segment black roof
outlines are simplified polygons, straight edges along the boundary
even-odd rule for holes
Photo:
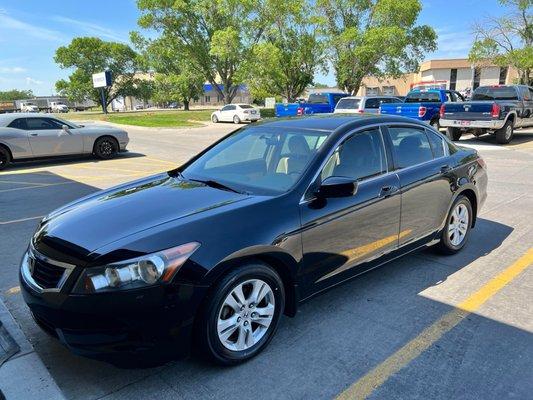
[[[277,118],[264,120],[261,125],[275,128],[302,129],[320,130],[332,132],[340,128],[354,128],[378,123],[397,122],[406,122],[426,126],[423,122],[404,117],[387,115],[365,114],[322,114],[316,115],[284,118]]]

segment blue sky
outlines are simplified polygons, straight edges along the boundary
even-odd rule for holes
[[[36,95],[49,95],[55,92],[54,85],[57,80],[68,76],[69,71],[59,69],[52,59],[57,47],[68,44],[73,37],[82,36],[95,36],[108,40],[128,42],[129,31],[137,29],[138,12],[134,0],[94,0],[90,1],[70,0],[0,0],[0,91],[14,88],[23,89],[32,89]],[[437,52],[427,55],[427,58],[456,58],[466,56],[472,40],[470,30],[473,21],[489,14],[494,15],[501,14],[503,10],[496,0],[422,0],[423,10],[419,19],[419,23],[431,25],[439,34],[439,48]],[[317,76],[315,81],[335,85],[334,75],[330,74]]]

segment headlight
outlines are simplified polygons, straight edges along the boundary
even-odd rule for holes
[[[183,245],[140,257],[124,261],[98,267],[90,268],[84,270],[75,287],[72,293],[95,293],[120,290],[125,290],[153,285],[159,283],[165,283],[170,281],[185,262],[198,248],[200,244],[196,242],[192,242]]]

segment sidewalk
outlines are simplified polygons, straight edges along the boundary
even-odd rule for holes
[[[11,348],[18,346],[20,350],[5,361],[0,367],[0,400],[3,394],[7,400],[22,399],[34,399],[63,400],[64,397],[40,358],[34,350],[32,346],[27,340],[0,298],[0,320],[3,326],[0,330],[0,361],[6,355],[5,352]]]

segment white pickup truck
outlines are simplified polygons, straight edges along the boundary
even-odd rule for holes
[[[69,109],[67,105],[61,102],[50,102],[49,105],[51,112],[56,113],[68,113],[69,111]]]
[[[25,101],[20,103],[20,111],[23,112],[39,112],[39,107],[34,103]]]

